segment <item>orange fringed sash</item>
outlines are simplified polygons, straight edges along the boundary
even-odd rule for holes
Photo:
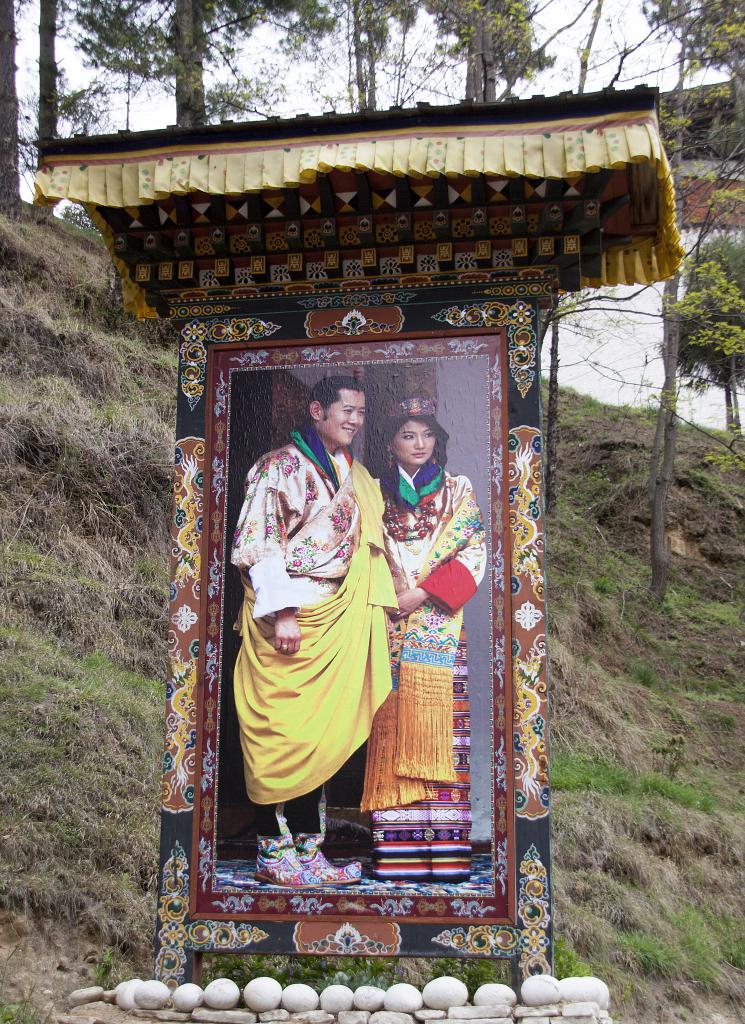
[[[462,624],[462,609],[451,615],[428,600],[403,623],[395,623],[390,632],[392,662],[398,665],[398,689],[392,691],[376,714],[368,745],[364,790],[361,804],[362,810],[374,810],[414,803],[427,797],[428,783],[456,781],[452,755],[453,735],[452,695],[454,662]],[[460,504],[443,533],[436,538],[418,574],[423,581],[438,567],[472,544],[481,542],[482,530],[481,515],[471,493]]]

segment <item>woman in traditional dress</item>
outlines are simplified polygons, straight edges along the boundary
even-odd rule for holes
[[[384,533],[399,606],[390,623],[393,690],[375,716],[369,743],[362,808],[372,811],[373,871],[376,878],[387,880],[460,882],[471,877],[471,826],[466,638],[462,623],[462,607],[473,596],[485,573],[486,553],[483,520],[469,479],[445,472],[448,435],[435,418],[435,402],[424,397],[404,400],[386,427],[390,467],[380,480],[384,501]]]

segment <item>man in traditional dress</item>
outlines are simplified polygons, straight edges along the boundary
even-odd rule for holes
[[[323,786],[369,736],[374,715],[392,688],[385,611],[398,606],[385,555],[382,522],[383,503],[376,484],[350,451],[351,442],[364,422],[365,396],[361,383],[350,377],[328,377],[313,387],[306,424],[290,434],[290,443],[262,457],[248,473],[245,498],[235,534],[232,561],[241,571],[245,594],[241,620],[242,643],[235,670],[234,684],[248,796],[257,807],[257,879],[284,886],[355,883],[361,877],[360,863],[332,866],[320,850],[324,830],[319,810]]]

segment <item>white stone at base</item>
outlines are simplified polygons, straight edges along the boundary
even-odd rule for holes
[[[552,975],[535,975],[526,979],[522,984],[520,994],[522,1005],[540,1007],[544,1005],[558,1003],[561,998],[559,983]]]
[[[257,977],[247,983],[243,990],[243,1000],[249,1010],[260,1013],[274,1011],[280,1007],[282,995],[282,985],[272,977]]]
[[[133,995],[135,1006],[141,1009],[159,1010],[164,1008],[170,999],[170,991],[164,983],[156,980],[143,981],[134,986]]]
[[[338,984],[325,987],[320,994],[320,1003],[321,1009],[329,1013],[336,1014],[343,1011],[348,1011],[352,1009],[354,1004],[354,994],[351,988],[344,985]]]
[[[414,1019],[412,1015],[405,1013],[395,1011],[381,1010],[371,1015],[369,1024],[414,1024]]]
[[[479,1024],[514,1024],[512,1016],[506,1016],[483,1018],[479,1020]],[[456,1018],[449,1018],[448,1024],[470,1024],[470,1019],[459,1020]]]
[[[455,1008],[463,1009],[468,1000],[468,990],[466,985],[458,979],[452,977],[444,976],[432,980],[425,985],[422,991],[423,1004],[430,1008],[440,1010]]]
[[[202,1005],[204,996],[202,988],[198,985],[191,983],[186,983],[176,988],[171,994],[172,1005],[177,1012],[190,1013],[195,1009]]]
[[[179,1012],[172,1010],[150,1010],[135,1008],[130,1013],[137,1018],[169,1022],[182,1022],[192,1020],[191,1013]]]
[[[476,1006],[484,1005],[488,1006],[493,1005],[500,1005],[505,1003],[511,1006],[515,1005],[517,1001],[517,996],[513,990],[507,985],[496,983],[488,983],[479,987],[474,994],[473,1003]]]
[[[510,1016],[512,1013],[512,1005],[504,1001],[499,1003],[475,1006],[463,1006],[451,1008],[448,1012],[448,1017],[453,1018],[477,1020],[505,1016]]]
[[[293,1013],[300,1012],[305,1012],[317,1009],[319,1005],[319,996],[310,986],[298,983],[290,985],[283,990],[282,997],[282,1007],[287,1010]]]
[[[93,986],[75,990],[67,997],[67,1004],[70,1009],[89,1003],[103,1000],[106,993],[102,986]]]
[[[353,1004],[356,1009],[369,1011],[373,1013],[383,1009],[385,996],[385,990],[375,986],[360,986],[354,991]]]
[[[237,1006],[241,995],[240,989],[232,980],[225,978],[217,978],[204,988],[204,1005],[215,1010],[230,1010]]]
[[[609,1010],[610,1002],[610,992],[607,984],[600,979],[595,979],[600,989],[600,997],[597,1001],[601,1009],[605,1010]]]
[[[384,1004],[384,1010],[410,1014],[423,1007],[423,1000],[421,992],[413,985],[405,983],[393,984],[385,993]]]
[[[580,1017],[590,1017],[597,1016],[599,1012],[599,1007],[596,1002],[584,1001],[578,1002],[567,1002],[562,1005],[562,1016],[567,1017],[573,1016]]]
[[[558,982],[560,993],[560,1000],[565,1003],[580,1002],[595,1002],[601,1007],[607,1009],[609,1000],[609,991],[604,982],[597,978],[589,976],[587,977],[574,977],[562,979]]]
[[[134,1009],[136,1004],[134,998],[135,989],[143,982],[140,978],[118,984],[115,989],[116,995],[116,1004],[118,1008],[126,1012]]]
[[[191,1020],[205,1024],[255,1024],[256,1020],[256,1015],[250,1011],[234,1009],[228,1010],[218,1010],[213,1008],[203,1007],[198,1007],[191,1013]]]
[[[353,1010],[341,1011],[338,1015],[338,1024],[368,1024],[371,1012],[363,1010]]]

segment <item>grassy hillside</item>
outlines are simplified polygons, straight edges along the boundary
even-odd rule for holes
[[[711,445],[695,431],[682,430],[670,522],[676,546],[688,554],[674,558],[672,579],[662,608],[648,598],[648,526],[644,482],[653,422],[649,416],[565,395],[561,429],[562,487],[558,511],[549,527],[553,766],[557,916],[559,932],[619,993],[628,991],[632,1001],[650,1008],[666,990],[693,1007],[710,993],[741,1000],[745,986],[745,899],[741,886],[745,864],[745,773],[742,738],[745,721],[745,478],[706,462]]]
[[[10,226],[0,220],[0,346],[6,371],[0,389],[0,457],[5,485],[0,493],[0,546],[3,598],[0,608],[0,902],[60,926],[73,921],[101,947],[117,948],[135,963],[146,963],[152,931],[167,587],[166,562],[176,349],[169,325],[136,325],[123,317],[105,253],[59,223]],[[609,980],[622,1016],[648,1018],[671,992],[682,1015],[708,1020],[699,1010],[709,1000],[731,1020],[745,995],[745,780],[742,737],[744,720],[745,478],[706,462],[711,445],[694,431],[683,430],[671,507],[676,555],[668,597],[661,609],[647,598],[645,468],[654,423],[644,414],[604,407],[568,392],[563,394],[559,507],[549,526],[555,889],[560,973],[590,970]]]
[[[0,777],[0,899],[35,913],[76,920],[102,939],[141,954],[151,934],[157,824],[167,581],[166,569],[175,350],[159,329],[142,329],[124,318],[101,245],[67,229],[59,222],[11,226],[0,220],[0,350],[5,371],[0,384],[0,548],[3,595],[0,610],[0,746],[4,768]]]

